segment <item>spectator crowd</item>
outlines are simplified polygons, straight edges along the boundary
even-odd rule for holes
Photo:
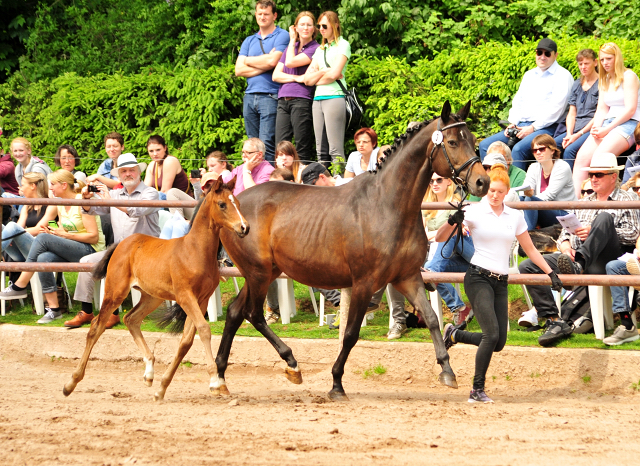
[[[215,179],[236,180],[234,194],[273,180],[320,186],[339,186],[373,169],[384,150],[372,128],[362,128],[353,135],[356,151],[345,157],[346,118],[345,77],[352,47],[343,36],[337,13],[325,10],[318,19],[309,11],[300,12],[288,32],[275,25],[279,14],[273,0],[259,0],[254,8],[258,31],[242,42],[234,73],[248,81],[242,105],[246,136],[242,149],[242,163],[234,168],[224,153],[215,150],[206,156],[203,168],[186,173],[179,159],[171,155],[164,137],[152,134],[146,143],[150,164],[139,162],[134,154],[126,153],[124,136],[113,131],[103,138],[107,157],[94,175],[77,170],[82,161],[74,146],[62,144],[54,156],[56,171],[34,154],[28,140],[19,136],[11,141],[9,154],[0,153],[0,180],[3,197],[84,199],[181,200],[198,199]],[[545,37],[536,46],[535,66],[523,75],[503,130],[479,142],[479,153],[486,171],[505,170],[511,187],[505,201],[575,201],[640,200],[640,89],[638,76],[624,65],[623,53],[615,43],[604,43],[597,52],[586,48],[576,55],[580,76],[576,79],[556,61],[559,51],[555,41]],[[3,217],[2,246],[9,260],[31,262],[97,262],[104,255],[105,247],[137,232],[168,239],[186,235],[194,209],[184,208],[95,207],[18,205]],[[557,252],[543,256],[551,269],[562,274],[640,274],[640,218],[636,209],[566,210],[524,210],[528,231],[558,225],[558,217],[577,215],[578,227],[561,230]],[[438,272],[464,272],[474,261],[473,236],[445,244],[434,239],[452,211],[423,211],[425,233],[432,244],[423,268]],[[523,314],[519,325],[538,328],[541,319],[547,322],[539,343],[571,333],[571,323],[561,320],[550,286],[529,286],[534,306]],[[614,312],[620,315],[620,325],[604,343],[615,345],[637,340],[639,335],[631,315],[636,306],[625,287],[612,287]],[[454,324],[462,329],[473,316],[473,310],[463,302],[459,290],[448,283],[425,285],[438,293],[453,314]],[[64,325],[75,329],[93,319],[93,281],[88,273],[80,273],[74,297],[83,309]],[[62,318],[63,307],[60,282],[52,273],[37,273],[48,304],[39,324]],[[424,202],[460,201],[460,194],[452,180],[433,173]],[[392,287],[387,288],[394,324],[387,335],[389,339],[400,338],[408,329],[403,296]],[[24,298],[33,273],[23,273],[0,295],[0,299]],[[272,286],[267,297],[267,320],[270,325],[280,319],[276,288]],[[346,158],[344,177],[330,175],[328,166]],[[520,273],[542,273],[529,259],[519,266]],[[330,290],[320,290],[334,306],[340,303],[340,293]],[[371,297],[370,312],[378,309],[384,288]],[[117,312],[108,323],[108,329],[119,323]],[[486,201],[472,196],[471,201]]]

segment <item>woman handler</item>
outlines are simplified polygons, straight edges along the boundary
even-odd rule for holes
[[[512,244],[516,237],[531,260],[550,276],[553,288],[559,291],[562,287],[562,283],[534,246],[527,230],[527,225],[522,212],[504,205],[504,198],[508,194],[510,186],[508,174],[502,165],[495,164],[489,174],[491,182],[488,194],[478,203],[455,213],[448,220],[437,232],[436,242],[446,241],[457,223],[464,222],[464,229],[469,231],[473,240],[475,251],[464,279],[465,289],[481,329],[482,333],[469,332],[458,329],[451,324],[445,325],[444,338],[446,349],[457,343],[465,343],[477,346],[475,374],[469,402],[493,403],[485,393],[485,382],[486,374],[493,352],[500,352],[506,343],[508,322],[508,292],[507,288],[508,260]]]

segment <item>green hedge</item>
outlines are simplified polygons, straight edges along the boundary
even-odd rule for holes
[[[242,96],[245,86],[245,79],[235,78],[232,65],[203,69],[181,67],[171,70],[159,68],[128,76],[118,74],[87,77],[67,74],[51,81],[44,80],[28,85],[16,75],[0,88],[0,124],[4,129],[3,141],[22,134],[32,141],[35,155],[51,160],[56,149],[62,143],[74,144],[85,159],[82,166],[88,173],[94,173],[100,161],[105,157],[102,145],[103,134],[115,130],[125,134],[127,149],[139,156],[146,156],[145,141],[151,133],[159,133],[167,139],[171,153],[187,161],[183,165],[188,169],[201,164],[190,159],[201,159],[209,149],[218,148],[238,159],[244,132],[242,117]],[[472,99],[471,129],[480,139],[498,130],[497,121],[506,116],[513,96],[524,72],[535,66],[535,39],[507,44],[492,42],[479,46],[464,45],[450,52],[439,53],[433,60],[420,60],[411,65],[401,58],[354,58],[348,69],[347,81],[357,87],[366,105],[365,123],[373,127],[384,144],[404,132],[408,122],[437,115],[446,99],[457,109]],[[597,50],[602,40],[559,38],[560,64],[579,76],[575,56],[580,49],[589,47]],[[640,70],[640,46],[638,41],[615,39],[622,49],[627,66]]]

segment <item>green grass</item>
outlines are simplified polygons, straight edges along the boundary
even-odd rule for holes
[[[297,303],[297,314],[289,325],[275,324],[271,327],[280,337],[288,338],[338,339],[338,330],[331,330],[326,326],[320,327],[318,319],[314,314],[307,286],[294,282],[294,291]],[[556,345],[561,348],[597,348],[615,351],[622,350],[640,350],[640,340],[624,345],[609,347],[605,345],[591,334],[585,335],[572,335]],[[382,310],[377,311],[373,320],[367,322],[367,326],[361,328],[360,339],[375,341],[388,341],[386,337],[389,317],[385,294]],[[18,301],[11,301],[11,309],[7,306],[7,315],[0,318],[0,324],[5,323],[36,326],[38,318],[32,311],[31,300],[27,299],[23,308]],[[507,338],[507,345],[539,347],[537,340],[543,331],[526,332],[517,325],[517,318],[510,321],[510,331]],[[213,335],[222,335],[226,313],[226,307],[235,295],[234,283],[230,278],[227,282],[221,283],[224,307],[223,314],[219,321],[210,324]],[[426,329],[410,329],[399,341],[408,342],[431,342],[430,332]],[[262,337],[250,324],[244,321],[237,334],[241,336]],[[513,302],[523,299],[521,286],[513,285],[509,287],[509,299]],[[62,327],[64,322],[80,310],[79,304],[74,301],[74,306],[69,315],[48,325],[50,327]],[[77,273],[65,273],[65,278],[73,296]],[[148,317],[141,326],[144,331],[160,331]],[[468,331],[477,332],[481,331],[475,318],[468,327]],[[125,312],[131,308],[131,302],[129,297],[122,306]],[[335,313],[334,308],[327,308],[325,313]],[[241,288],[245,280],[239,277],[238,283]],[[462,286],[463,299],[468,302]],[[125,329],[125,325],[121,324],[115,328]],[[316,299],[319,304],[319,294],[316,292]],[[445,322],[449,320],[445,316]]]

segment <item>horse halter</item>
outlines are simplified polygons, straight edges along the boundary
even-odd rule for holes
[[[434,145],[430,155],[430,160],[433,161],[433,157],[435,150],[440,147],[452,173],[452,179],[456,185],[461,187],[465,193],[468,186],[468,179],[470,175],[472,166],[476,163],[481,163],[480,157],[476,156],[470,158],[457,169],[453,165],[448,155],[444,141],[443,132],[448,129],[460,126],[466,126],[466,121],[453,123],[442,128],[440,128],[440,119],[437,120],[437,129],[432,136],[432,141]],[[460,176],[463,170],[468,167],[464,181]]]

